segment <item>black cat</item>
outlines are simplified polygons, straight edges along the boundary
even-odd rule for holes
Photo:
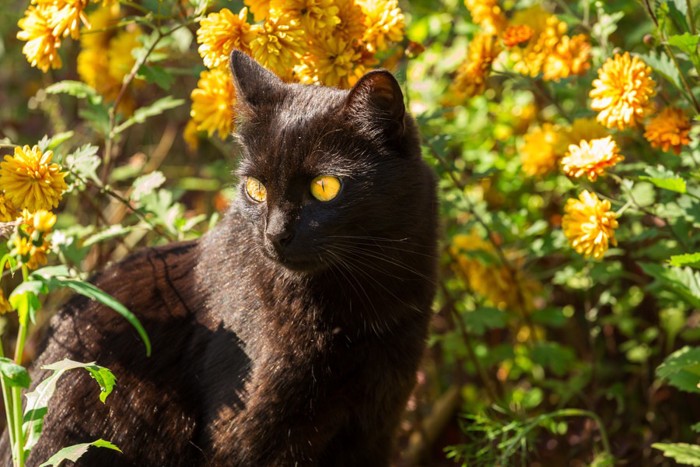
[[[42,437],[27,463],[34,467],[64,446],[104,438],[117,444],[124,453],[92,448],[78,463],[87,466],[388,466],[394,433],[412,387],[424,345],[435,286],[436,262],[436,203],[434,175],[422,161],[415,123],[405,112],[402,93],[394,77],[386,71],[370,71],[349,91],[284,83],[240,51],[230,57],[237,95],[238,137],[242,147],[239,195],[221,224],[200,240],[143,250],[95,277],[95,282],[137,314],[153,340],[153,356],[146,359],[143,345],[131,327],[118,314],[77,296],[53,318],[48,339],[35,367],[65,358],[97,362],[114,370],[118,387],[104,405],[97,400],[98,386],[81,372],[64,375],[49,410]]]

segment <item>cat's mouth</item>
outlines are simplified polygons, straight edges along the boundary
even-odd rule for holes
[[[314,273],[326,268],[327,264],[323,259],[311,252],[298,252],[291,250],[279,250],[267,244],[263,249],[265,256],[276,263],[291,271],[307,273]]]

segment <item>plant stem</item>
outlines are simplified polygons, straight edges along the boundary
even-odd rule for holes
[[[690,0],[686,0],[686,5],[688,17],[689,24],[691,32],[694,36],[697,32],[695,22],[694,14],[693,10],[692,3]]]
[[[11,388],[12,404],[14,423],[14,443],[16,450],[16,466],[23,467],[25,463],[24,454],[24,436],[22,424],[23,417],[22,414],[22,387],[15,386]],[[23,320],[20,316],[18,333],[15,350],[14,360],[17,365],[22,365],[23,353],[28,331],[28,315]],[[29,271],[27,265],[23,264],[21,268],[24,283],[29,280]]]
[[[15,436],[15,429],[14,410],[10,390],[7,384],[4,375],[0,380],[0,384],[2,389],[2,393],[7,423],[7,431],[11,448],[13,460],[13,464],[17,466],[18,459],[16,455],[16,444],[14,440]],[[0,357],[4,357],[4,351],[2,342],[0,339]]]

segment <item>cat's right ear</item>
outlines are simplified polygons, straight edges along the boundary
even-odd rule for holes
[[[230,65],[237,98],[239,102],[246,104],[250,107],[254,108],[263,104],[273,102],[278,99],[284,83],[273,73],[263,67],[245,53],[239,50],[233,50],[230,56]]]

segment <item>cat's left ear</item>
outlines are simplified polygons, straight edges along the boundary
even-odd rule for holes
[[[254,108],[260,105],[276,101],[283,88],[283,83],[276,75],[259,64],[253,59],[243,52],[239,50],[233,50],[230,56],[230,66],[238,100]]]
[[[391,73],[385,70],[373,70],[364,75],[351,90],[346,99],[345,107],[361,115],[365,114],[369,120],[378,122],[382,125],[385,132],[390,138],[400,138],[404,131],[405,106],[400,85]]]

